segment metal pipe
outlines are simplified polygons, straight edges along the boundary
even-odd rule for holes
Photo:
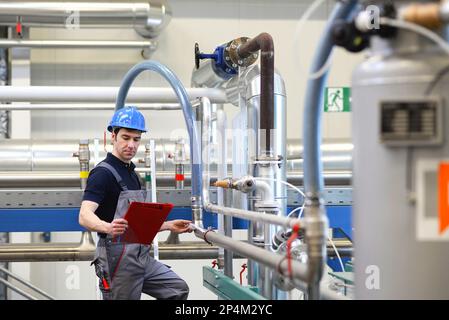
[[[120,87],[116,102],[116,110],[124,107],[128,92],[135,78],[143,71],[152,71],[157,73],[164,77],[164,79],[168,81],[177,97],[182,107],[186,126],[189,134],[192,184],[192,194],[191,203],[193,219],[201,228],[202,224],[202,203],[201,199],[202,187],[202,159],[201,157],[199,139],[192,110],[192,106],[189,100],[186,90],[181,82],[171,70],[165,66],[155,61],[145,61],[132,67],[125,76]]]
[[[73,154],[73,156],[78,158],[80,165],[80,172],[81,190],[85,190],[87,184],[87,180],[89,173],[90,154],[89,147],[89,140],[87,139],[81,139],[79,145],[79,150],[78,152]]]
[[[61,243],[39,244],[10,244],[0,245],[0,261],[15,262],[49,261],[89,261],[93,259],[95,251],[95,244],[90,232],[83,232],[81,240],[79,244],[75,245],[72,243]]]
[[[307,220],[306,240],[308,253],[309,288],[308,299],[319,299],[320,295],[319,290],[319,286],[323,271],[326,258],[325,246],[327,227],[327,218],[322,200],[324,187],[323,182],[321,156],[320,150],[321,134],[322,98],[327,77],[327,71],[321,77],[309,80],[306,93],[305,106],[303,124],[304,148],[304,177],[306,196],[305,217]],[[334,22],[339,19],[346,19],[351,13],[357,4],[357,0],[350,0],[346,2],[337,3],[328,21],[324,32],[319,44],[311,69],[313,74],[324,66],[330,56],[333,49],[332,32]]]
[[[29,300],[38,300],[37,298],[33,297],[34,296],[28,294],[24,291],[18,288],[10,283],[4,279],[0,277],[0,282],[5,285],[5,286],[10,288],[12,290],[21,295]]]
[[[54,261],[70,261],[72,260],[68,253],[60,253],[64,250],[73,246],[73,244],[58,244],[54,243],[47,245],[32,243],[34,244],[14,244],[0,245],[0,261],[23,262]],[[191,241],[183,241],[178,244],[168,243],[159,243],[159,256],[161,260],[207,259],[217,259],[221,247],[211,246],[205,242]],[[344,241],[334,241],[340,256],[352,256],[353,249],[351,244]],[[332,257],[336,256],[335,251],[329,242],[327,246],[328,255]],[[234,253],[233,257],[238,259],[249,258],[242,254]],[[91,256],[86,255],[81,259],[75,259],[75,261],[87,261],[91,260]],[[94,255],[96,248],[92,248],[89,254]],[[57,257],[55,250],[59,248],[60,251]],[[52,257],[45,257],[48,253]]]
[[[40,188],[45,187],[49,188],[66,187],[79,187],[79,171],[0,171],[0,188]],[[324,178],[327,185],[342,186],[350,186],[352,176],[351,172],[332,173],[325,173]],[[174,171],[164,171],[157,174],[157,184],[163,187],[170,187],[175,184]],[[303,181],[303,176],[302,172],[292,172],[288,176],[287,181],[295,185],[302,185]],[[185,187],[190,187],[191,183],[190,171],[185,176]],[[217,181],[217,177],[214,173],[210,178],[210,185]],[[137,171],[144,180],[145,178],[145,173],[140,167]]]
[[[217,107],[216,115],[217,121],[217,132],[218,140],[217,138],[219,156],[218,154],[217,179],[220,180],[224,179],[227,175],[227,121],[226,114],[223,108],[223,104]],[[218,232],[221,234],[225,234],[225,216],[219,215],[217,218]],[[221,187],[217,191],[217,204],[220,206],[225,206],[225,202],[224,191]],[[219,248],[218,263],[219,267],[224,267],[225,261],[225,252],[223,248]],[[227,262],[228,256],[226,253],[226,264]],[[203,184],[204,187],[204,181]]]
[[[77,160],[72,157],[73,153],[78,150],[79,140],[74,139],[66,140],[28,140],[6,139],[0,141],[0,171],[73,171],[78,170],[79,164]],[[350,174],[352,157],[351,158],[352,144],[339,142],[324,144],[322,149],[325,173],[330,174],[329,179],[334,180],[338,178],[338,174]],[[176,141],[165,139],[156,139],[156,148],[158,172],[165,171],[175,171],[175,163],[174,159],[171,155],[176,155]],[[285,166],[289,172],[289,176],[297,181],[302,180],[301,172],[303,167],[303,162],[300,160],[287,161]],[[291,139],[287,141],[287,155],[303,158],[303,152],[301,141],[296,139]],[[94,149],[95,151],[94,139],[90,139],[91,160],[90,166],[94,166]],[[217,154],[215,153],[209,165],[212,172],[216,171]],[[145,151],[143,143],[139,148],[136,157],[143,160]],[[102,147],[98,155],[100,159],[106,157],[106,153]],[[186,163],[185,168],[186,173],[190,172],[190,164]],[[225,161],[231,166],[232,159],[230,158]],[[189,151],[185,150],[185,157],[189,158]],[[11,106],[9,105],[0,105],[0,109],[4,106]],[[143,165],[138,165],[138,171]],[[346,179],[342,175],[340,179]],[[218,149],[220,155],[221,149]]]
[[[2,267],[0,267],[0,272],[2,272],[6,274],[10,277],[23,284],[50,300],[55,300],[55,298],[43,291],[37,287],[33,285],[26,280],[18,276],[6,269]]]
[[[0,105],[0,109],[5,111],[38,110],[109,110],[113,111],[115,109],[115,105],[111,104],[46,104],[25,104],[15,103],[13,104],[4,104]],[[155,104],[139,104],[139,110],[165,111],[178,110],[182,110],[179,104]]]
[[[197,237],[210,243],[215,244],[252,259],[272,269],[277,270],[283,274],[288,274],[288,263],[284,256],[278,255],[244,242],[235,240],[219,234],[211,230],[204,230],[194,226],[194,232]],[[292,271],[291,276],[296,279],[303,281],[307,281],[308,274],[306,265],[302,264],[294,259],[291,263]]]
[[[232,279],[234,278],[233,273],[233,265],[234,253],[225,247],[224,252],[224,274]],[[224,232],[224,236],[232,238],[233,234],[232,235],[233,229],[233,218],[229,216],[224,216],[223,226]],[[232,190],[227,189],[223,190],[224,199],[223,206],[232,206]]]
[[[115,102],[120,88],[114,87],[91,87],[69,86],[0,86],[0,99],[3,103],[10,102],[21,102],[26,101],[31,103],[36,102],[41,102],[45,103],[52,102],[84,102],[88,103],[103,102]],[[127,97],[127,102],[138,103],[177,103],[179,100],[172,88],[146,88],[136,87],[129,90]],[[208,97],[213,103],[225,103],[227,100],[224,90],[216,88],[186,88],[187,97],[185,98],[192,100],[198,97]]]
[[[72,26],[85,28],[106,27],[118,27],[122,28],[127,27],[135,28],[138,33],[147,37],[157,37],[169,22],[171,17],[171,10],[166,1],[106,2],[87,2],[85,1],[69,2],[30,1],[22,2],[1,1],[0,4],[0,17],[1,25],[12,26],[16,25],[18,17],[20,17],[22,25],[28,27],[62,27],[71,28]]]
[[[270,34],[266,33],[262,33],[257,36],[240,45],[237,51],[240,59],[246,58],[260,50],[261,54],[260,62],[261,66],[260,81],[261,90],[260,107],[260,125],[261,135],[265,134],[265,140],[261,150],[265,155],[272,154],[271,136],[271,132],[274,128],[274,47],[273,40]]]
[[[151,51],[155,51],[157,46],[156,42],[148,41],[109,41],[103,40],[99,41],[77,40],[22,40],[4,39],[0,39],[0,48],[19,48],[42,49],[52,48],[71,49],[142,49],[148,49]]]
[[[184,185],[185,177],[184,168],[186,161],[186,157],[184,145],[184,139],[180,138],[176,143],[175,146],[175,152],[173,158],[173,159],[175,166],[175,179],[176,183],[175,188],[178,189],[184,189]]]
[[[239,209],[233,208],[228,208],[215,205],[210,203],[204,208],[208,211],[216,213],[230,216],[249,220],[266,224],[270,224],[282,226],[287,228],[291,228],[295,225],[299,223],[302,227],[306,227],[303,219],[290,218],[273,215],[260,214],[260,212],[257,212]]]

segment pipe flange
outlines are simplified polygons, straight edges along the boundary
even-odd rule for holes
[[[227,55],[229,58],[233,68],[242,67],[247,67],[255,63],[258,58],[258,53],[256,52],[251,54],[251,55],[246,58],[241,58],[238,53],[238,50],[239,46],[247,42],[247,41],[251,39],[247,37],[241,37],[235,39],[228,43],[228,44],[225,50],[225,60]]]

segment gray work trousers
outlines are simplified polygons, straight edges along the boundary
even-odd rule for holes
[[[125,300],[139,300],[142,292],[147,294],[157,299],[176,299],[183,300],[187,299],[189,293],[189,289],[186,283],[166,265],[156,260],[150,256],[150,245],[128,244],[113,241],[112,239],[100,238],[97,246],[96,257],[93,263],[100,282],[100,288],[104,300],[114,300],[118,299]]]

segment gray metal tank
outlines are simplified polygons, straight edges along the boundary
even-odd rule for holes
[[[352,83],[353,127],[353,209],[356,293],[356,299],[449,299],[449,229],[441,234],[438,229],[438,192],[437,182],[438,164],[445,159],[449,159],[449,146],[448,131],[449,115],[446,104],[449,99],[449,57],[426,39],[407,31],[402,31],[392,41],[372,38],[370,57],[354,71]]]

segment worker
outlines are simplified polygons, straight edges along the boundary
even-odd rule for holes
[[[81,205],[79,217],[79,224],[89,230],[97,232],[99,237],[95,257],[92,263],[95,267],[96,274],[99,278],[99,286],[104,300],[125,299],[139,300],[143,292],[157,299],[187,299],[189,291],[187,284],[168,266],[156,260],[150,256],[150,246],[140,244],[117,241],[127,230],[128,224],[123,217],[131,201],[139,201],[144,202],[146,192],[142,190],[140,180],[135,171],[135,166],[131,161],[138,149],[142,133],[146,132],[144,116],[134,107],[125,107],[115,112],[107,129],[112,133],[113,151],[90,172]],[[191,232],[190,221],[186,220],[165,221],[159,231],[168,230],[175,233]]]

